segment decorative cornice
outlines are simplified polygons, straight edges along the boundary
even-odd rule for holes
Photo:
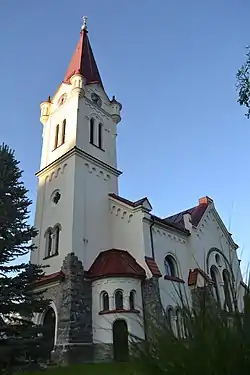
[[[228,241],[235,250],[237,250],[239,246],[234,242],[225,225],[219,215],[214,206],[213,208],[212,206],[211,211],[218,223],[221,230],[225,236]]]
[[[70,156],[74,155],[74,154],[83,158],[107,170],[108,170],[116,176],[118,176],[122,174],[122,172],[118,170],[98,159],[87,153],[79,148],[75,146],[67,152],[45,167],[41,170],[36,173],[36,176],[39,177],[55,168],[56,166],[65,160],[67,160]]]

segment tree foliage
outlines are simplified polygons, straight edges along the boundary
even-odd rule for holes
[[[237,82],[236,81],[236,86],[238,93],[238,101],[240,105],[245,107],[247,111],[246,116],[249,120],[250,116],[250,54],[249,50],[250,46],[247,47],[246,60],[245,62],[238,71],[236,76]]]
[[[36,229],[28,224],[29,214],[29,209],[31,202],[27,197],[27,191],[21,179],[22,173],[19,167],[19,163],[15,158],[14,152],[7,146],[3,144],[0,148],[0,368],[2,372],[11,372],[15,369],[19,369],[33,362],[36,362],[41,355],[43,344],[41,338],[42,328],[33,323],[32,318],[34,313],[43,311],[48,304],[40,292],[34,292],[34,283],[44,275],[43,268],[38,265],[33,265],[25,260],[23,256],[28,254],[35,249],[31,241],[37,234]]]
[[[136,357],[140,359],[141,369],[141,373],[145,375],[161,375],[165,374],[174,375],[194,375],[198,374],[209,375],[226,375],[248,374],[250,366],[250,295],[247,293],[245,300],[244,314],[236,310],[230,314],[215,303],[211,297],[202,295],[197,299],[195,308],[182,305],[182,327],[178,336],[167,321],[159,326],[153,323],[152,328],[153,336],[142,346],[137,346]]]

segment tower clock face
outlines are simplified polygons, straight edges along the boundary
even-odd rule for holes
[[[95,93],[92,93],[91,96],[92,101],[98,106],[101,107],[102,105],[102,101],[100,97]]]

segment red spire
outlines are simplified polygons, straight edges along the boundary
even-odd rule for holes
[[[80,39],[77,45],[74,53],[66,73],[63,82],[68,83],[70,82],[70,79],[74,74],[79,73],[85,77],[87,84],[94,83],[99,83],[103,87],[102,81],[98,70],[88,37],[87,32],[86,23],[82,28],[81,34],[80,35]]]

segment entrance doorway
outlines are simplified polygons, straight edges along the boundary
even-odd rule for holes
[[[55,312],[53,308],[49,307],[44,316],[43,321],[44,332],[43,333],[44,343],[46,355],[49,359],[52,349],[53,351],[55,339],[55,329],[56,321]]]
[[[128,360],[129,359],[129,355],[128,334],[128,329],[127,324],[125,320],[121,319],[122,320],[116,320],[113,325],[113,346],[114,360],[120,362],[124,362]]]

